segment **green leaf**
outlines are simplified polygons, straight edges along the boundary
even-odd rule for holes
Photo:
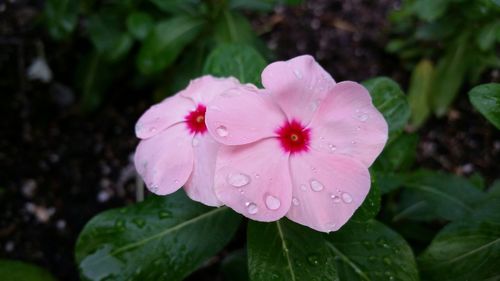
[[[0,259],[0,274],[2,281],[55,281],[56,279],[48,272],[44,269],[34,265],[27,263],[19,261]]]
[[[351,221],[336,232],[325,235],[331,248],[335,254],[336,266],[340,280],[344,280],[355,281],[360,280],[364,281],[379,280],[401,280],[410,281],[419,279],[414,257],[411,249],[404,239],[398,234],[381,223],[373,220],[362,223]]]
[[[137,40],[143,40],[148,34],[152,28],[154,24],[153,18],[149,14],[142,12],[134,12],[127,17],[127,26],[129,33],[133,35]]]
[[[90,38],[98,53],[105,59],[109,61],[117,61],[126,55],[132,46],[133,41],[130,35],[126,32],[122,26],[120,15],[113,10],[106,10],[91,16],[88,21],[88,30]]]
[[[350,220],[357,221],[361,222],[369,220],[373,218],[378,214],[380,210],[381,196],[380,189],[377,184],[377,182],[372,180],[372,184],[369,192],[367,196],[360,207],[356,210],[353,216]]]
[[[238,215],[226,208],[210,208],[190,200],[183,192],[179,191],[175,194],[164,197],[153,196],[148,198],[144,202],[123,208],[107,211],[96,216],[86,225],[78,239],[76,247],[76,257],[82,277],[86,280],[181,280],[196,269],[204,262],[218,252],[228,243],[238,227],[240,219]]]
[[[184,14],[193,15],[195,10],[197,6],[201,5],[200,0],[150,0],[150,2],[151,2],[155,5],[161,10],[168,13],[177,15],[180,14]]]
[[[389,133],[390,141],[396,137],[407,123],[410,116],[410,110],[404,94],[398,84],[389,78],[383,77],[377,77],[363,82],[363,84],[369,91],[372,97],[375,107],[381,112],[388,123],[389,127]]]
[[[229,43],[251,44],[256,38],[250,23],[245,17],[238,13],[227,11],[222,12],[220,16],[216,22],[214,28],[214,39],[220,44]]]
[[[45,3],[45,7],[44,14],[45,22],[48,28],[49,33],[53,38],[61,40],[65,38],[75,29],[78,19],[79,1],[75,0],[46,0]]]
[[[486,51],[490,49],[494,46],[496,39],[497,34],[500,33],[500,21],[495,21],[488,24],[481,29],[477,37],[477,42],[479,47],[482,51]]]
[[[402,200],[402,211],[398,216],[413,219],[422,220],[431,220],[439,218],[449,220],[458,220],[472,213],[475,207],[483,201],[486,197],[485,193],[477,188],[465,178],[439,172],[424,170],[420,170],[410,175],[404,185],[408,188],[405,192],[408,199]]]
[[[374,164],[373,168],[377,171],[389,172],[404,171],[408,170],[413,164],[415,160],[419,138],[417,134],[402,134],[389,144],[385,148]]]
[[[458,41],[449,49],[444,57],[439,60],[432,80],[431,93],[431,105],[435,114],[439,117],[445,114],[457,95],[464,81],[467,68],[466,53],[467,45],[471,43],[467,41],[469,37],[465,32]]]
[[[418,259],[424,280],[435,281],[466,281],[471,280],[478,281],[487,280],[491,281],[496,280],[500,277],[500,269],[497,264],[500,259],[500,200],[496,199],[492,199],[485,203],[473,214],[467,218],[463,218],[446,226],[443,230],[440,231],[431,244]]]
[[[260,85],[260,75],[262,71],[266,66],[266,62],[259,52],[258,52],[252,47],[248,45],[230,44],[222,44],[213,50],[209,55],[205,63],[204,69],[203,73],[223,77],[232,76],[238,78],[243,83],[252,83],[256,85]]]
[[[140,71],[144,74],[151,74],[159,72],[172,64],[185,46],[195,39],[202,29],[204,22],[203,20],[184,16],[178,16],[158,23],[146,38],[139,52],[137,59],[137,64]]]
[[[434,68],[431,61],[423,59],[417,65],[413,71],[408,92],[408,101],[411,111],[411,119],[410,124],[414,129],[418,129],[427,119],[431,111],[430,106],[431,87]]]
[[[249,279],[248,273],[247,258],[247,254],[245,250],[241,249],[231,253],[225,257],[221,264],[221,270],[225,281],[248,281]]]
[[[500,83],[490,83],[481,85],[475,87],[468,93],[470,101],[477,110],[496,127],[500,129]]]
[[[248,250],[250,279],[254,281],[264,281],[271,280],[275,281],[324,280],[338,280],[333,258],[332,254],[326,242],[321,233],[292,222],[286,219],[270,223],[261,223],[249,220],[247,237],[248,241],[247,244]]]
[[[82,58],[77,66],[76,77],[76,85],[81,95],[80,103],[83,110],[88,112],[94,110],[101,104],[102,96],[106,90],[111,84],[114,72],[112,72],[109,63],[105,61],[96,53],[92,53]]]
[[[246,0],[230,0],[230,8],[233,9],[247,10],[264,11],[271,11],[275,6],[280,5],[296,5],[301,4],[304,0],[254,0],[250,1]]]
[[[419,0],[415,1],[412,7],[414,12],[418,15],[420,19],[427,21],[432,21],[437,19],[442,16],[445,12],[448,6],[449,0]]]

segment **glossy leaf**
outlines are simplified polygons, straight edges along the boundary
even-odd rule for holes
[[[334,253],[339,279],[352,281],[387,280],[393,280],[418,281],[419,279],[415,261],[411,248],[401,236],[381,223],[373,220],[362,223],[351,221],[336,232],[325,235],[328,241],[328,244]]]
[[[0,259],[0,275],[2,281],[54,281],[56,280],[49,272],[42,268],[31,264],[19,261],[11,260]]]
[[[204,69],[204,73],[222,77],[233,76],[239,79],[243,83],[252,83],[256,85],[260,85],[260,75],[262,71],[266,66],[266,62],[259,52],[249,45],[229,44],[222,44],[213,50],[209,55],[205,63]]]
[[[250,279],[253,281],[292,281],[307,280],[311,281],[330,280],[338,280],[333,258],[331,251],[321,233],[295,223],[285,219],[279,221],[270,223],[263,223],[250,221],[248,227],[247,240]]]
[[[414,129],[418,129],[427,119],[431,111],[430,102],[431,88],[434,68],[432,62],[425,59],[419,62],[413,71],[408,92],[408,101],[411,111],[411,124]]]
[[[390,79],[385,77],[377,77],[363,82],[363,84],[369,91],[372,97],[374,105],[382,113],[389,125],[389,131],[390,141],[396,137],[407,123],[410,116],[410,109],[403,92],[397,83]]]
[[[196,8],[201,5],[200,0],[149,0],[162,11],[172,14],[187,14],[191,15],[195,14]]]
[[[423,279],[431,281],[464,281],[473,280],[477,281],[490,280],[498,280],[500,273],[500,269],[497,264],[500,259],[500,201],[497,197],[482,204],[483,205],[467,218],[463,218],[447,225],[444,229],[440,231],[430,245],[422,254],[418,259],[419,264],[422,271]]]
[[[153,18],[149,14],[142,12],[134,12],[127,17],[127,22],[126,22],[129,33],[133,35],[137,40],[143,40],[148,34],[152,28],[154,24]]]
[[[471,102],[478,111],[484,116],[496,127],[500,129],[500,83],[491,83],[477,86],[469,92],[469,98]]]
[[[358,221],[361,222],[369,220],[373,218],[377,215],[380,210],[381,197],[381,193],[376,181],[372,179],[372,183],[368,194],[362,204],[355,212],[350,220]]]
[[[447,8],[449,1],[445,0],[421,0],[417,1],[414,1],[413,8],[414,12],[422,19],[428,21],[432,21],[438,18],[443,15]]]
[[[238,13],[225,10],[227,11],[222,12],[220,16],[216,22],[214,28],[214,39],[219,43],[232,43],[249,44],[256,39],[255,35],[253,31],[250,23],[245,17]]]
[[[110,61],[115,61],[120,59],[126,55],[132,46],[133,42],[132,38],[122,25],[120,16],[113,10],[106,10],[102,12],[91,16],[88,21],[88,30],[90,38],[96,49],[103,59]]]
[[[223,280],[226,281],[248,281],[249,279],[247,261],[247,255],[246,251],[242,249],[231,253],[225,257],[221,264],[221,271],[224,277]]]
[[[386,146],[383,151],[374,164],[373,169],[378,171],[389,172],[403,171],[407,170],[411,167],[415,160],[417,151],[417,147],[419,139],[418,135],[414,134],[402,134],[392,142]]]
[[[448,110],[448,108],[454,100],[457,95],[464,80],[467,68],[467,59],[466,54],[468,42],[468,37],[465,32],[461,37],[447,52],[445,56],[440,59],[435,70],[431,90],[431,105],[435,114],[438,116],[443,116]]]
[[[201,30],[204,23],[203,20],[185,16],[178,16],[158,23],[146,38],[139,52],[137,60],[137,64],[140,71],[145,74],[152,74],[160,71],[171,65],[187,44],[194,40]]]
[[[45,3],[45,22],[48,28],[48,30],[51,36],[56,39],[63,39],[69,35],[75,28],[78,20],[79,1],[75,0],[46,0]]]
[[[475,207],[486,198],[485,194],[466,179],[449,174],[425,170],[421,170],[410,175],[407,179],[404,185],[407,187],[406,194],[402,201],[402,208],[401,212],[398,216],[404,215],[405,218],[421,220],[443,219],[448,220],[458,220],[472,213]]]
[[[190,200],[180,191],[166,197],[150,197],[145,201],[138,204],[101,213],[92,219],[85,227],[79,237],[76,247],[76,257],[82,278],[88,280],[181,280],[196,269],[205,261],[222,249],[230,240],[237,228],[240,220],[238,215],[226,208],[210,208]]]

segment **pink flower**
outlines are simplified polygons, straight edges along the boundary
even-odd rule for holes
[[[336,84],[329,74],[318,65],[311,56],[301,56],[288,61],[271,63],[262,73],[262,80],[265,90],[247,89],[230,90],[213,101],[206,110],[207,128],[217,141],[228,146],[221,146],[217,159],[215,179],[215,192],[218,199],[236,211],[252,219],[262,221],[275,221],[286,215],[289,219],[317,230],[326,232],[338,230],[362,203],[370,188],[370,176],[368,168],[382,151],[388,136],[388,126],[382,115],[373,105],[368,91],[358,83],[346,81]]]
[[[142,139],[137,148],[134,160],[136,168],[150,190],[155,194],[162,195],[173,193],[183,186],[188,196],[194,200],[212,206],[220,206],[221,202],[216,197],[213,190],[213,181],[216,157],[219,146],[208,133],[205,123],[205,113],[207,104],[218,95],[223,94],[227,89],[242,87],[235,78],[220,79],[209,76],[204,76],[191,82],[186,89],[150,108],[142,115],[136,125],[136,134],[138,138]]]

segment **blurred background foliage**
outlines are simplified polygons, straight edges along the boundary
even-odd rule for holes
[[[412,110],[411,125],[418,129],[428,118],[429,114],[433,113],[440,117],[446,114],[462,87],[476,85],[484,72],[490,69],[500,69],[500,57],[498,51],[498,46],[500,42],[500,2],[492,0],[404,0],[400,9],[393,12],[390,17],[393,26],[392,31],[394,39],[388,43],[386,48],[388,52],[397,54],[408,70],[412,71],[412,78],[409,88],[409,99]]]
[[[56,40],[68,42],[83,34],[84,40],[92,43],[92,48],[78,64],[76,79],[81,96],[81,105],[84,110],[91,110],[97,107],[103,95],[113,83],[127,81],[131,87],[142,88],[154,86],[157,101],[185,87],[189,80],[206,73],[211,73],[224,76],[233,75],[238,76],[237,72],[259,73],[256,71],[246,71],[246,67],[262,69],[265,65],[265,61],[272,58],[272,54],[254,32],[249,21],[241,12],[246,11],[270,12],[277,4],[297,4],[301,2],[297,0],[259,0],[253,1],[231,0],[214,0],[210,1],[192,0],[150,0],[146,1],[132,0],[119,1],[73,0],[47,0],[45,11],[45,23],[51,36]],[[242,82],[259,84],[260,77],[241,73]]]

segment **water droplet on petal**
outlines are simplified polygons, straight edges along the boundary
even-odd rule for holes
[[[276,197],[271,195],[267,195],[265,199],[265,203],[268,209],[273,210],[277,210],[281,205],[281,204],[280,200]]]
[[[143,126],[143,125],[138,123],[138,124],[135,125],[135,133],[138,134],[141,130],[142,132]]]
[[[358,119],[363,122],[364,122],[368,119],[368,115],[366,114],[362,114],[358,116]]]
[[[153,133],[157,131],[157,128],[153,126],[149,128],[149,131]]]
[[[299,199],[298,199],[294,197],[293,197],[292,201],[293,205],[298,206],[300,204]]]
[[[258,212],[258,208],[256,204],[254,203],[249,203],[247,206],[247,210],[249,214],[253,214],[252,215],[257,213]]]
[[[328,149],[329,147],[330,152],[334,152],[336,150],[336,146],[332,144],[328,144]]]
[[[310,181],[311,189],[314,191],[318,192],[324,189],[324,188],[323,184],[318,181],[313,179],[313,180]]]
[[[340,203],[341,199],[339,196],[335,195],[332,194],[330,197],[333,201],[335,203]]]
[[[293,70],[295,71],[293,71],[296,77],[296,78],[301,79],[302,79],[302,74],[299,70],[295,69]]]
[[[307,186],[304,184],[302,184],[301,183],[300,188],[302,191],[306,191],[307,190]]]
[[[241,173],[237,173],[233,174],[229,174],[226,179],[229,184],[235,187],[242,187],[250,183],[250,178],[248,175]]]
[[[198,138],[194,137],[192,140],[192,146],[194,147],[198,146],[199,142]]]
[[[228,131],[226,127],[224,126],[220,126],[216,128],[216,132],[220,137],[224,137],[228,136]]]
[[[156,193],[157,193],[159,188],[158,185],[154,184],[152,185],[151,185],[149,189],[150,189],[151,192]]]
[[[344,192],[341,196],[342,196],[342,200],[346,203],[351,203],[353,200],[352,196],[348,193]]]

